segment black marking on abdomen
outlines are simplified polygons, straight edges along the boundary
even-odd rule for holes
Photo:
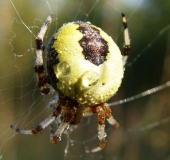
[[[55,48],[53,48],[54,41],[56,41],[56,39],[52,38],[47,48],[48,53],[47,58],[47,70],[50,81],[50,83],[55,90],[57,90],[57,85],[56,85],[58,81],[58,80],[55,73],[54,74],[54,70],[53,68],[55,64],[56,66],[59,62],[59,60],[57,58],[58,53],[57,52]]]
[[[83,49],[83,53],[85,57],[85,59],[90,61],[92,63],[98,66],[103,63],[106,59],[107,53],[109,52],[108,49],[108,45],[106,41],[101,37],[100,32],[98,29],[94,28],[91,24],[83,22],[77,21],[79,22],[76,22],[79,26],[78,30],[83,34],[83,38],[79,41],[80,44]]]

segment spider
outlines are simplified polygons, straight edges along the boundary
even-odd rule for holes
[[[92,149],[87,149],[85,153],[95,152],[99,151],[105,147],[106,138],[105,127],[105,119],[116,128],[120,127],[118,123],[111,114],[111,110],[106,102],[109,99],[116,93],[121,83],[123,76],[124,68],[130,49],[130,39],[125,16],[122,12],[122,18],[124,29],[124,55],[122,56],[119,49],[111,37],[107,35],[104,31],[88,22],[77,21],[64,24],[59,30],[55,32],[47,46],[47,59],[46,57],[47,69],[44,68],[44,49],[43,40],[49,25],[52,20],[52,15],[48,16],[45,22],[42,26],[36,38],[36,54],[35,71],[37,75],[38,82],[38,86],[42,94],[49,94],[52,87],[57,93],[50,102],[50,106],[53,107],[52,112],[48,117],[34,128],[29,130],[20,129],[12,125],[9,126],[19,133],[27,135],[37,134],[48,126],[52,124],[56,119],[60,118],[60,124],[55,133],[51,131],[50,140],[53,144],[61,140],[62,133],[71,125],[77,126],[83,116],[88,116],[97,113],[99,146]]]

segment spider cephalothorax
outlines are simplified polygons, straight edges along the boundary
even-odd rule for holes
[[[109,107],[106,102],[110,98],[116,93],[121,83],[123,76],[123,67],[126,61],[130,48],[130,43],[126,20],[124,14],[122,14],[124,27],[125,55],[122,57],[119,49],[111,37],[107,35],[104,31],[88,22],[84,22],[78,21],[65,24],[53,35],[47,47],[47,57],[46,61],[47,65],[47,73],[45,76],[43,57],[43,39],[49,24],[50,24],[52,19],[51,14],[46,20],[37,36],[36,43],[36,56],[37,54],[35,69],[38,79],[38,85],[42,94],[47,94],[51,91],[45,84],[51,85],[58,94],[51,100],[50,104],[53,108],[51,115],[33,129],[31,130],[22,130],[11,125],[11,128],[15,129],[17,132],[25,134],[36,134],[53,122],[58,117],[60,117],[61,121],[59,126],[56,132],[51,134],[50,138],[52,143],[55,143],[61,139],[61,136],[65,129],[70,125],[77,125],[83,116],[88,116],[97,113],[98,117],[98,137],[100,141],[100,146],[91,150],[86,150],[86,152],[95,152],[101,150],[105,145],[105,139],[106,135],[105,130],[105,119],[112,125],[117,128],[119,125],[112,115]]]

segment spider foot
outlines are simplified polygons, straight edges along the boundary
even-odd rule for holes
[[[11,126],[9,127],[17,132],[21,131],[20,130],[20,129],[13,125],[9,125]]]
[[[104,140],[100,141],[100,142],[99,146],[96,147],[92,149],[87,149],[86,148],[85,153],[94,153],[102,150],[105,146],[105,140]]]
[[[101,141],[100,142],[99,146],[102,150],[105,146],[105,140],[103,140]]]
[[[55,144],[59,141],[61,141],[61,137],[53,136],[54,137],[50,140],[52,144]]]
[[[116,129],[120,126],[118,122],[117,122],[112,126]]]
[[[10,125],[10,128],[14,130],[19,133],[28,135],[35,134],[31,131],[33,130],[24,130],[17,127],[13,125]]]

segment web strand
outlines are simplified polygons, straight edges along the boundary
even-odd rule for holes
[[[167,82],[161,85],[145,91],[141,93],[131,97],[123,99],[123,100],[118,101],[110,103],[109,104],[110,108],[112,106],[114,106],[130,102],[143,97],[157,92],[167,88],[170,87],[170,81]]]
[[[102,159],[122,159],[122,156],[132,159],[138,159],[131,156],[131,153],[141,159],[141,155],[145,157],[145,143],[142,138],[144,134],[148,135],[146,142],[152,151],[146,155],[151,157],[151,159],[156,159],[156,156],[166,156],[162,158],[169,158],[170,154],[165,150],[169,149],[169,130],[170,116],[168,115],[169,101],[164,98],[164,89],[168,90],[170,86],[170,81],[145,91],[135,95],[115,102],[109,103],[110,107],[132,102],[146,96],[150,96],[149,105],[144,106],[143,108],[138,105],[133,113],[131,112],[132,106],[127,107],[123,112],[113,113],[120,123],[120,128],[116,130],[106,124],[106,132],[108,136],[107,148],[101,152],[86,155],[84,151],[86,147],[90,148],[98,144],[98,139],[95,115],[87,118],[83,118],[81,123],[75,128],[70,127],[66,132],[70,134],[64,135],[62,141],[55,146],[50,143],[48,129],[42,132],[37,136],[32,137],[26,136],[21,136],[9,128],[9,124],[13,124],[20,126],[24,129],[31,127],[44,120],[50,111],[47,107],[49,100],[54,95],[42,96],[37,87],[35,75],[32,64],[35,60],[35,39],[39,28],[50,13],[53,13],[56,19],[53,19],[55,26],[51,25],[49,30],[49,34],[45,38],[47,42],[50,37],[62,24],[70,21],[83,20],[89,21],[105,30],[112,38],[118,37],[116,41],[120,48],[123,48],[123,39],[121,35],[124,30],[120,30],[122,26],[120,13],[125,12],[127,16],[132,44],[132,50],[136,46],[141,48],[131,52],[131,58],[125,67],[135,68],[137,64],[141,65],[141,58],[154,59],[155,53],[150,54],[153,48],[157,48],[157,43],[161,44],[160,49],[163,57],[164,51],[161,50],[164,46],[168,57],[169,53],[168,32],[170,28],[169,20],[166,21],[169,11],[168,3],[164,6],[161,1],[153,3],[151,0],[141,4],[142,0],[135,6],[132,7],[127,4],[134,3],[126,0],[120,1],[114,1],[108,0],[104,1],[100,0],[88,1],[90,0],[71,1],[55,0],[25,1],[22,3],[17,3],[13,0],[8,1],[2,0],[0,14],[1,18],[0,29],[2,46],[0,49],[1,72],[0,79],[0,116],[1,120],[0,145],[0,159],[16,159],[18,160],[30,157],[34,159],[42,158],[53,159],[57,158],[66,160]],[[167,134],[168,139],[167,144],[163,146],[163,142],[164,136],[159,136],[154,140],[150,132],[154,134],[158,131]],[[162,101],[156,106],[151,96],[159,91],[162,91],[158,95],[157,102],[161,96],[164,104],[159,105]],[[18,51],[22,53],[28,47],[23,45],[27,43],[30,44],[31,50],[25,54],[14,54]],[[154,146],[150,141],[161,140],[161,145]],[[145,27],[146,20],[152,26],[153,24],[153,29]],[[140,109],[146,113],[140,115]],[[28,5],[28,10],[22,9]],[[121,105],[115,109],[121,110]],[[10,7],[2,6],[7,3]],[[60,24],[56,28],[55,22]],[[168,65],[165,72],[169,72]],[[151,4],[152,9],[147,10]],[[34,22],[34,26],[31,25],[31,21]],[[151,84],[144,81],[142,82],[146,84]],[[42,152],[43,147],[47,149]],[[148,67],[148,71],[153,68]],[[135,144],[140,144],[136,148]],[[154,26],[155,23],[160,25]],[[5,36],[2,32],[7,33]],[[55,123],[59,123],[57,119]],[[128,149],[132,149],[130,153]],[[166,98],[170,96],[167,94]],[[11,43],[10,47],[8,43]],[[135,124],[133,123],[135,118]]]

